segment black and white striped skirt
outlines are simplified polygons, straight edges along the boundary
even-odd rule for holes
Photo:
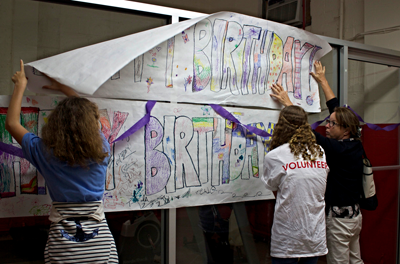
[[[118,257],[114,239],[109,229],[106,219],[99,221],[91,217],[98,207],[100,202],[78,204],[64,203],[58,203],[54,202],[53,205],[64,219],[57,223],[53,222],[51,223],[48,239],[45,250],[45,263],[118,263]]]

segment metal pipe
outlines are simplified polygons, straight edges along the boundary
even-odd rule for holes
[[[339,25],[339,38],[342,39],[343,39],[344,19],[344,0],[340,0],[340,12],[339,16],[340,20]]]
[[[375,171],[393,170],[397,170],[400,169],[400,165],[394,165],[392,166],[382,166],[372,167],[372,170]]]

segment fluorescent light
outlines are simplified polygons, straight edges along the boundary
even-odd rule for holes
[[[174,17],[190,18],[194,18],[206,15],[208,14],[189,11],[161,6],[142,3],[130,1],[122,0],[71,0],[73,1],[93,4],[113,7],[132,10],[152,13],[171,16]]]

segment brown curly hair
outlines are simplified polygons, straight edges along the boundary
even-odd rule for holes
[[[88,162],[94,162],[101,163],[109,154],[103,150],[103,144],[99,129],[98,121],[100,116],[97,105],[84,98],[71,96],[61,101],[48,117],[48,122],[43,126],[41,134],[43,142],[49,152],[52,151],[53,155],[60,160],[66,162],[71,166],[77,164],[83,167],[87,167]]]
[[[306,112],[301,107],[292,105],[284,108],[280,113],[279,118],[272,136],[271,146],[271,150],[280,146],[286,143],[289,143],[289,147],[296,158],[301,154],[304,160],[314,160],[318,157],[322,157],[323,153],[322,148],[318,145],[317,145],[315,137],[312,131],[311,127],[308,123],[308,118]]]

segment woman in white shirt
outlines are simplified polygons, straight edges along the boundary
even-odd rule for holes
[[[312,264],[317,263],[318,257],[327,254],[325,221],[325,207],[324,196],[329,169],[327,165],[323,149],[317,144],[313,132],[308,122],[306,113],[300,106],[288,106],[281,111],[278,122],[275,128],[271,143],[271,150],[265,157],[263,179],[267,188],[275,193],[276,201],[271,240],[271,255],[273,264],[284,263],[303,263]]]

